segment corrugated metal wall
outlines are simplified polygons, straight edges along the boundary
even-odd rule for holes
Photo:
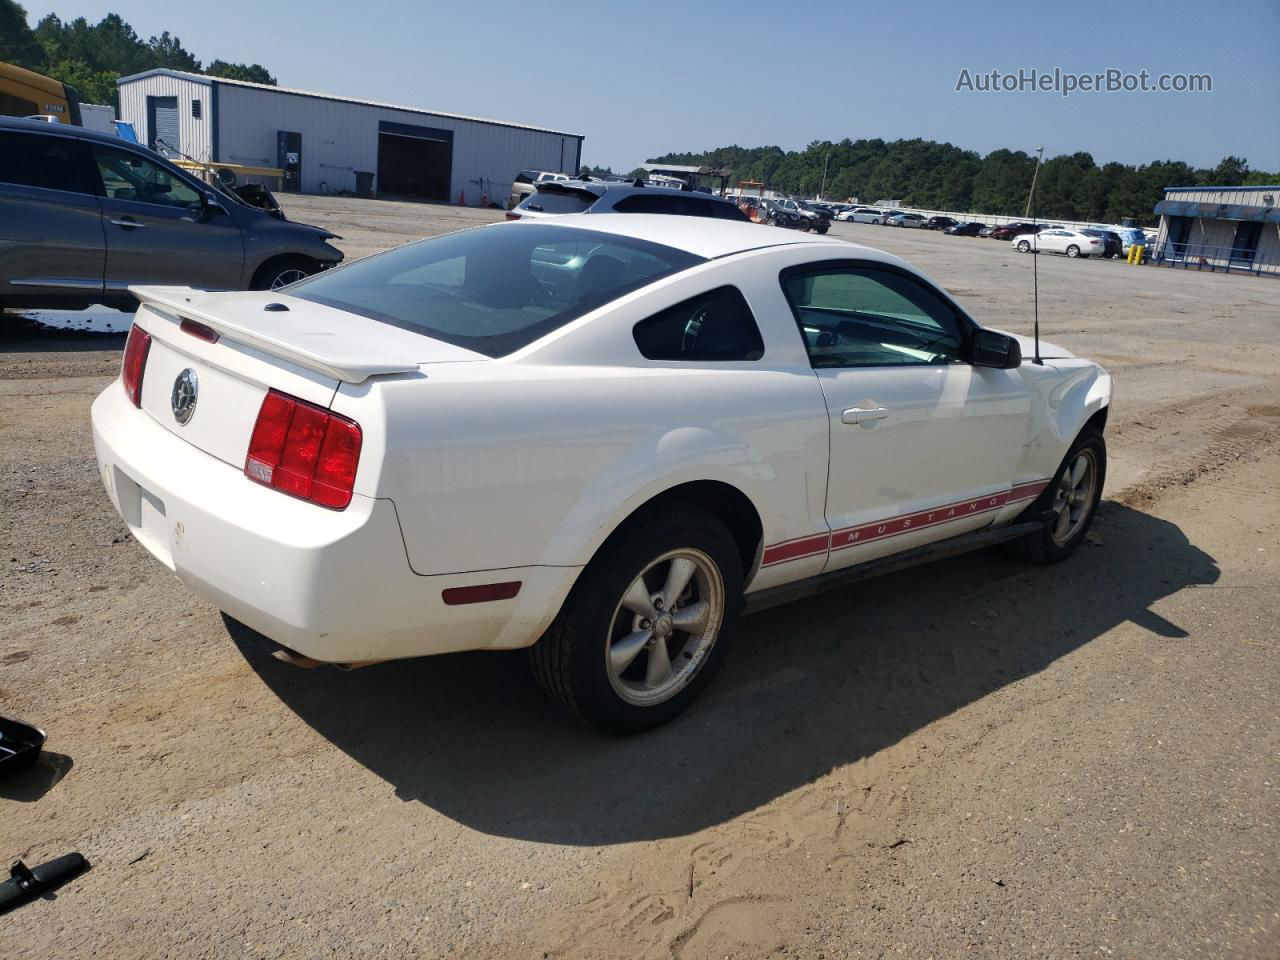
[[[1167,190],[1164,196],[1164,200],[1186,201],[1207,204],[1222,204],[1264,207],[1264,196],[1269,195],[1274,199],[1278,189],[1274,186],[1251,189],[1242,189],[1230,188],[1221,190],[1209,189],[1183,190]]]
[[[512,180],[521,169],[572,170],[578,158],[578,139],[571,136],[394,109],[220,83],[218,94],[218,161],[276,166],[277,132],[290,131],[302,133],[301,189],[305,192],[356,190],[355,171],[378,171],[378,123],[388,121],[454,131],[450,200],[456,202],[460,192],[465,192],[467,204],[477,205],[483,192],[500,204],[507,198]]]
[[[120,100],[119,118],[133,124],[140,143],[149,144],[151,132],[148,128],[147,97],[177,97],[178,105],[180,151],[198,160],[212,160],[212,127],[210,118],[212,111],[212,93],[210,84],[167,75],[157,74],[121,84],[119,88]],[[193,117],[192,103],[195,99],[201,102],[200,118]]]

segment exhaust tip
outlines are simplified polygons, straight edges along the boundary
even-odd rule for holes
[[[312,669],[321,666],[323,662],[297,653],[282,647],[272,652],[271,656],[279,661],[304,669]]]

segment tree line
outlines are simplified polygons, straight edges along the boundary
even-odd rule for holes
[[[914,208],[1017,215],[1026,208],[1037,157],[1020,150],[998,149],[984,155],[949,144],[926,140],[845,139],[838,142],[814,141],[801,151],[785,151],[777,146],[746,148],[735,145],[698,153],[668,153],[650,162],[711,166],[732,170],[731,185],[742,179],[762,181],[768,188],[797,196],[856,197],[866,203],[892,198]],[[1036,213],[1043,218],[1116,223],[1127,217],[1153,222],[1153,209],[1167,186],[1230,186],[1280,183],[1279,174],[1251,170],[1244,159],[1228,155],[1215,168],[1195,168],[1181,161],[1165,160],[1136,166],[1112,162],[1098,165],[1088,152],[1074,152],[1045,159],[1037,177]]]
[[[117,79],[157,67],[275,85],[277,80],[260,64],[231,63],[217,58],[206,66],[181,44],[180,38],[165,31],[144,41],[124,19],[113,12],[94,25],[81,17],[66,23],[53,13],[43,18],[31,29],[25,9],[13,0],[0,0],[0,60],[41,73],[75,88],[82,102],[118,105]]]

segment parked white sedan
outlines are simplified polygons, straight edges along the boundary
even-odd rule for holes
[[[549,694],[582,719],[608,731],[639,731],[673,718],[700,693],[725,657],[735,616],[923,558],[1008,540],[1036,563],[1065,559],[1084,538],[1103,487],[1110,377],[1097,365],[1042,342],[1042,364],[1023,359],[1030,342],[980,326],[943,291],[901,260],[873,249],[778,229],[707,219],[633,215],[495,224],[410,244],[269,293],[203,293],[184,288],[142,288],[120,375],[91,408],[96,453],[108,494],[138,542],[205,599],[280,644],[284,659],[352,664],[461,650],[532,647],[535,670]]]
[[[1065,228],[1050,228],[1035,234],[1020,234],[1010,240],[1015,249],[1024,253],[1032,251],[1063,253],[1072,258],[1103,254],[1105,245],[1100,238]]]

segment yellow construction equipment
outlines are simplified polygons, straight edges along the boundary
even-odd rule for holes
[[[50,78],[12,64],[0,62],[0,115],[23,117],[53,117],[57,122],[81,126],[80,103],[75,88]]]

